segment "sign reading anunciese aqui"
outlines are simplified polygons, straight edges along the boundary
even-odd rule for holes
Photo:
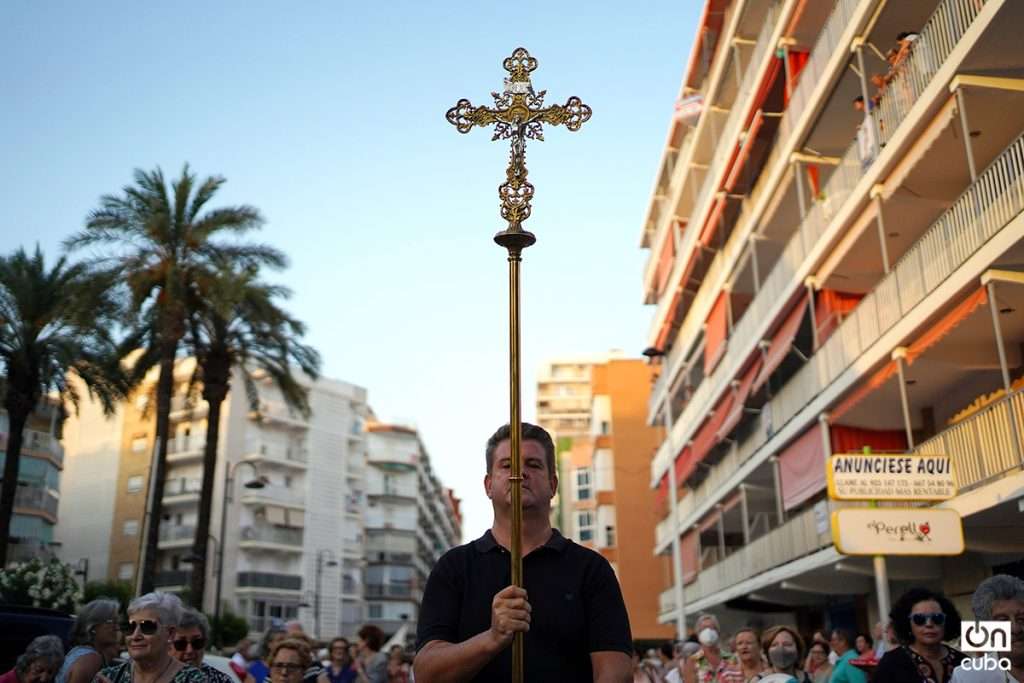
[[[829,497],[839,500],[904,500],[923,501],[946,500],[956,495],[951,459],[945,455],[927,455],[917,456],[898,454],[837,454],[829,458],[827,471]]]
[[[957,555],[964,551],[962,524],[959,514],[955,510],[931,508],[845,508],[832,512],[831,523],[833,540],[838,551],[848,555]]]

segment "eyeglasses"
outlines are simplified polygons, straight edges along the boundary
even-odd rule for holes
[[[946,619],[946,614],[939,612],[934,613],[915,613],[911,615],[911,619],[914,625],[921,627],[925,626],[929,621],[937,626],[944,626]]]
[[[182,652],[186,651],[187,647],[191,644],[193,651],[203,650],[206,644],[205,638],[199,636],[191,639],[182,638],[174,640],[172,644],[177,651]]]
[[[269,669],[290,674],[298,672],[303,670],[302,665],[294,663],[272,663]]]
[[[120,629],[124,634],[130,636],[135,634],[137,628],[145,636],[151,636],[157,633],[160,627],[159,621],[151,620],[141,620],[139,621],[129,621]]]

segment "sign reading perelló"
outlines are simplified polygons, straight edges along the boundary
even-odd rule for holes
[[[861,454],[837,454],[829,458],[827,472],[829,497],[839,500],[883,500],[932,501],[949,499],[957,495],[951,459],[945,455]]]
[[[845,508],[833,512],[831,519],[832,537],[838,552],[849,555],[958,555],[964,551],[964,542],[960,514],[953,510],[930,508]]]

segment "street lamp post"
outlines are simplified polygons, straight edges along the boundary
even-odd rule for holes
[[[220,525],[220,540],[218,558],[215,603],[215,620],[220,628],[222,586],[223,578],[223,570],[226,540],[226,525],[227,509],[233,498],[234,475],[236,468],[242,465],[247,465],[252,469],[254,476],[252,480],[245,482],[244,486],[249,489],[262,489],[268,484],[267,479],[261,475],[255,464],[249,461],[243,460],[230,465],[225,468],[222,510]]]
[[[322,549],[317,551],[316,560],[316,588],[314,596],[314,637],[320,638],[320,620],[321,588],[322,570],[323,566],[332,567],[337,567],[338,563],[333,552],[327,549]],[[326,563],[323,558],[327,558]]]

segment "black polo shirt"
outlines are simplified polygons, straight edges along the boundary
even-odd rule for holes
[[[531,683],[593,681],[590,653],[600,651],[632,652],[632,641],[627,613],[619,585],[610,564],[602,556],[563,537],[556,529],[548,542],[523,558],[524,583],[532,609],[530,630],[524,635],[525,680]],[[454,548],[440,558],[427,580],[418,621],[417,651],[432,640],[460,643],[491,628],[491,604],[495,595],[511,583],[510,553],[498,544],[489,529],[484,535],[471,543]],[[511,644],[481,670],[472,681],[491,682],[511,680]]]

